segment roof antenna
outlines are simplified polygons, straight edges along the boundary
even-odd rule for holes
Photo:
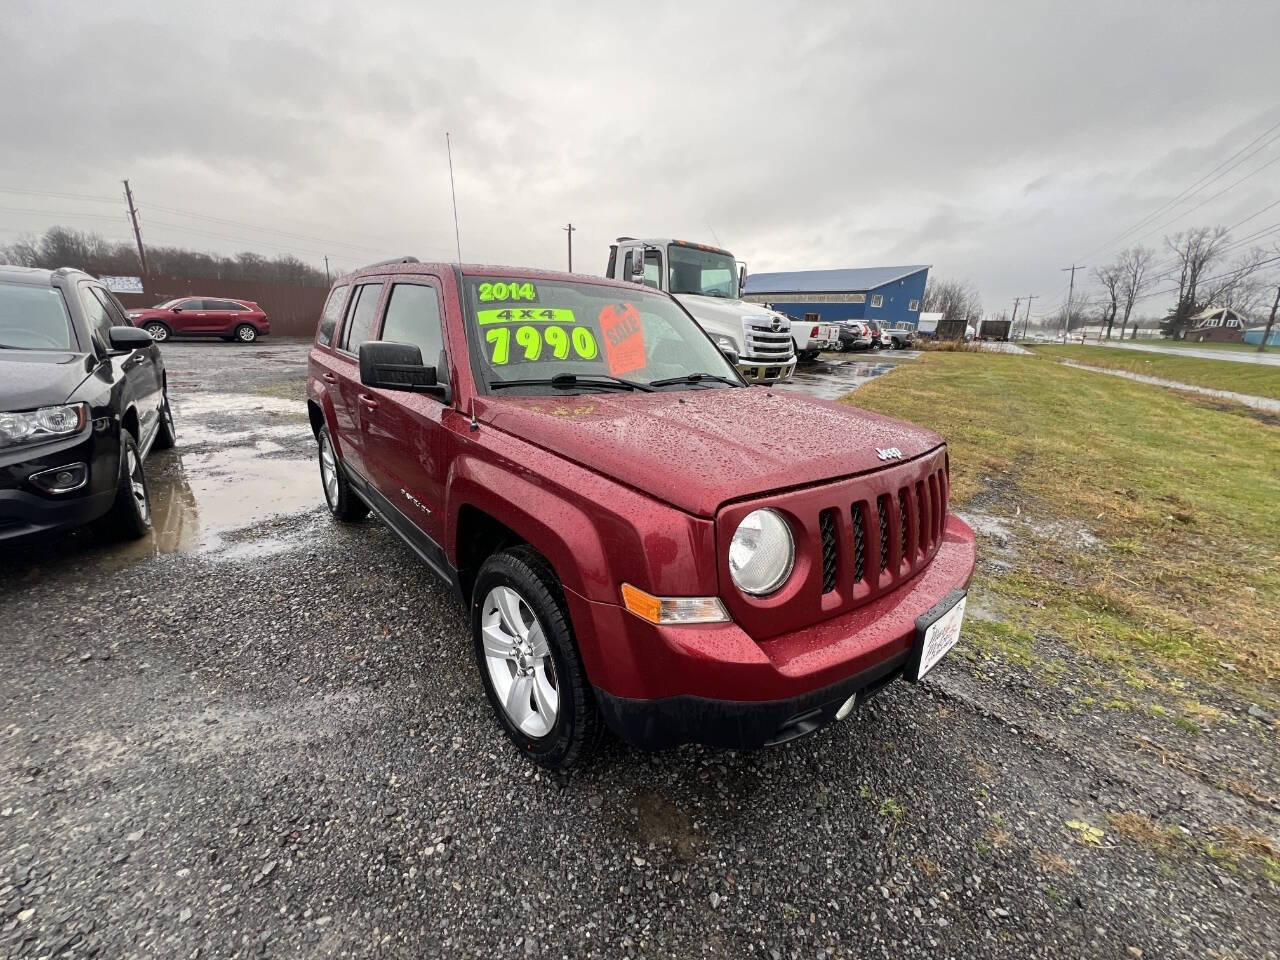
[[[470,419],[469,430],[472,432],[478,431],[478,423],[476,418],[474,406],[475,399],[472,395],[470,406]]]
[[[446,144],[449,168],[454,219],[455,221],[455,236],[457,247],[457,262],[461,266],[460,237],[460,233],[458,223],[458,216],[456,200],[456,191],[454,183],[454,176],[451,155],[451,149],[450,134],[446,130]]]

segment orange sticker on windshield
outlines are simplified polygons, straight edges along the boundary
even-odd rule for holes
[[[604,338],[609,372],[612,376],[619,376],[646,366],[646,359],[642,323],[638,312],[632,303],[621,304],[621,311],[614,305],[607,305],[598,316]]]

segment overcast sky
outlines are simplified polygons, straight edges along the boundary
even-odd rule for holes
[[[1036,312],[1050,309],[1066,290],[1062,265],[1108,259],[1111,240],[1280,121],[1280,3],[1137,3],[875,4],[580,4],[208,2],[199,11],[169,0],[0,0],[0,244],[59,222],[127,239],[119,179],[132,179],[147,241],[221,251],[292,252],[318,265],[326,252],[340,270],[400,252],[445,260],[455,255],[444,132],[452,131],[464,260],[565,267],[565,221],[574,222],[575,267],[602,273],[610,241],[620,233],[718,241],[757,271],[929,262],[937,275],[972,279],[990,311],[1037,292]],[[1149,237],[1198,223],[1232,225],[1280,197],[1280,161]],[[1254,158],[1126,239],[1141,237],[1280,155],[1279,128]],[[1280,223],[1278,206],[1239,227],[1239,236]]]

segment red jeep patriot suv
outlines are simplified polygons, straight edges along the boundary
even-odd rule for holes
[[[357,521],[373,509],[468,603],[479,674],[496,715],[517,747],[545,766],[564,769],[584,757],[605,725],[632,744],[655,747],[693,741],[736,748],[782,743],[848,715],[857,704],[898,675],[914,682],[933,666],[957,639],[974,558],[973,531],[948,512],[948,458],[944,441],[929,431],[846,406],[748,386],[687,312],[670,295],[630,283],[526,269],[422,263],[408,258],[367,267],[337,280],[325,305],[309,360],[308,402],[327,505],[338,520]]]

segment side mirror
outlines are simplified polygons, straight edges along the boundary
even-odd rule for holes
[[[739,299],[745,294],[746,283],[747,277],[747,269],[745,264],[740,264],[739,269]]]
[[[439,397],[446,403],[451,398],[448,385],[437,383],[436,368],[422,364],[421,349],[416,345],[384,341],[369,341],[361,344],[359,348],[360,381],[363,385],[381,389],[428,393]]]
[[[137,327],[120,325],[109,327],[109,344],[112,351],[116,353],[128,353],[138,349],[149,347],[155,342],[146,330]]]
[[[632,258],[632,266],[630,278],[628,278],[631,282],[643,284],[645,279],[644,268],[644,251],[643,246],[635,249]]]
[[[183,308],[180,306],[176,306],[171,308],[171,312],[175,314],[179,314],[179,313],[183,312]]]

